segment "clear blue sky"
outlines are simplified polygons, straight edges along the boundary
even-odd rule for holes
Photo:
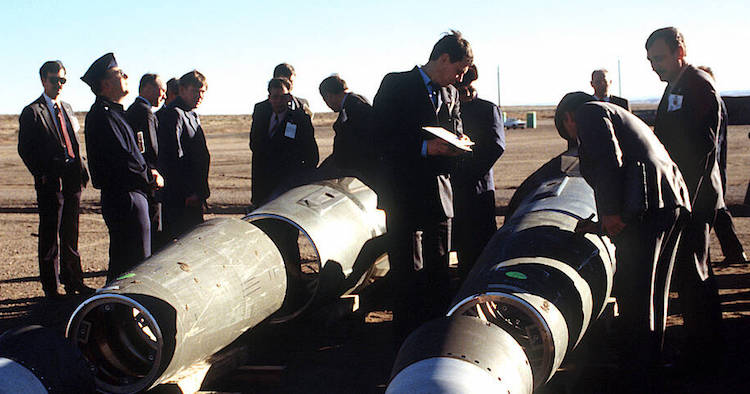
[[[570,90],[590,90],[590,72],[596,68],[608,68],[615,82],[613,93],[617,94],[617,60],[621,60],[623,96],[630,98],[659,97],[664,87],[647,63],[643,44],[651,30],[673,24],[685,33],[690,63],[713,66],[720,91],[749,89],[748,78],[750,31],[747,26],[748,10],[746,1],[651,1],[633,0],[628,2],[574,1],[404,1],[208,1],[118,2],[3,0],[0,16],[0,36],[2,92],[0,96],[0,113],[16,113],[42,93],[37,70],[45,60],[60,59],[66,65],[69,81],[61,94],[78,111],[88,110],[94,98],[87,86],[79,79],[94,59],[111,50],[129,76],[131,92],[126,105],[136,96],[139,77],[146,72],[156,72],[166,77],[179,76],[194,68],[206,74],[210,86],[200,112],[206,114],[250,113],[253,104],[266,97],[266,84],[275,65],[286,60],[298,69],[294,93],[309,100],[314,111],[327,111],[316,89],[321,79],[337,71],[348,83],[351,89],[373,99],[384,73],[409,69],[425,62],[434,43],[447,29],[459,29],[472,44],[480,76],[478,83],[480,96],[497,103],[497,68],[500,72],[501,105],[555,103]]]

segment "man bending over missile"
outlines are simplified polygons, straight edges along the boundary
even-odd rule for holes
[[[566,94],[556,108],[555,124],[562,138],[579,141],[580,173],[594,191],[599,221],[581,220],[576,228],[576,232],[597,232],[607,234],[616,246],[617,271],[615,275],[614,293],[617,298],[623,339],[623,374],[633,392],[650,392],[648,370],[657,362],[663,341],[669,285],[676,249],[682,227],[680,217],[687,217],[690,206],[687,187],[677,166],[672,160],[664,147],[646,124],[626,110],[611,103],[596,101],[594,97],[582,92],[575,92]]]

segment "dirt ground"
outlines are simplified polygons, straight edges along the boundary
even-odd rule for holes
[[[384,391],[397,348],[392,343],[387,283],[376,282],[360,295],[361,308],[355,313],[342,313],[333,306],[318,316],[280,326],[261,325],[245,335],[244,339],[252,351],[248,366],[204,389],[253,393],[302,392],[378,393]],[[17,155],[17,116],[0,115],[0,265],[0,333],[19,325],[40,324],[63,330],[68,317],[82,299],[73,297],[61,302],[50,303],[45,300],[38,279],[37,257],[38,221],[32,178]],[[720,375],[686,375],[665,369],[659,389],[665,393],[705,393],[750,392],[750,385],[743,378],[750,364],[750,281],[750,266],[716,267],[729,349],[729,364]],[[202,120],[212,158],[210,182],[212,192],[208,217],[242,215],[250,199],[250,153],[248,147],[249,116],[204,116]],[[527,110],[537,110],[539,128],[507,131],[507,151],[495,166],[498,212],[503,213],[517,185],[539,166],[565,149],[565,142],[558,137],[551,120],[551,108],[507,108],[508,116],[524,118]],[[607,350],[607,323],[597,322],[586,339],[542,392],[549,393],[575,392],[600,393],[612,392],[618,383],[612,376],[616,369]],[[90,187],[83,192],[79,243],[87,285],[94,287],[103,287],[107,264],[108,235],[100,213],[99,192]],[[727,203],[732,211],[737,232],[744,245],[750,244],[750,210],[742,205],[750,171],[750,126],[731,126],[729,130],[729,158]],[[334,114],[317,114],[314,121],[321,160],[331,153]],[[669,320],[667,348],[677,349],[690,345],[682,343],[681,318],[673,313]],[[717,240],[712,235],[711,256],[713,261],[723,260]],[[252,365],[275,366],[261,373]],[[84,123],[83,115],[79,114],[80,124]]]

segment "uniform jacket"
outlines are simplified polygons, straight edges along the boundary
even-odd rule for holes
[[[333,145],[333,159],[337,167],[344,169],[354,169],[367,172],[374,164],[375,156],[371,134],[372,107],[365,97],[350,92],[345,98],[342,109],[333,125],[335,133]]]
[[[495,191],[492,167],[505,150],[505,135],[500,113],[498,107],[492,103],[482,99],[477,98],[461,104],[461,116],[463,127],[463,131],[474,143],[471,154],[461,158],[457,171],[453,174],[451,181],[455,189],[461,188],[467,192],[478,195],[490,190]]]
[[[597,209],[600,216],[617,214],[624,216],[626,195],[638,186],[627,183],[628,171],[637,163],[642,163],[645,170],[645,200],[648,205],[648,209],[685,207],[689,209],[690,205],[687,189],[677,165],[670,158],[669,154],[648,126],[633,114],[613,104],[601,102],[589,102],[580,107],[576,112],[575,117],[578,128],[580,167],[582,176],[594,190]]]
[[[158,170],[165,180],[165,185],[161,192],[165,203],[184,204],[184,199],[194,194],[204,201],[211,195],[208,181],[210,162],[210,154],[208,150],[204,133],[198,115],[184,103],[182,99],[178,97],[167,107],[159,120],[159,127],[157,133],[159,150],[158,161]]]
[[[48,109],[44,96],[43,95],[24,108],[19,118],[19,130],[18,151],[23,161],[35,179],[35,183],[38,187],[42,176],[60,176],[65,168],[65,150],[63,137],[58,133],[54,114]],[[78,123],[71,107],[68,103],[60,101],[66,120],[66,126],[75,156],[73,164],[80,170],[74,173],[79,179],[78,184],[88,182],[88,175],[79,154],[79,146],[77,134]]]
[[[719,99],[711,78],[708,74],[687,64],[682,74],[675,83],[668,85],[658,107],[654,130],[655,134],[666,148],[674,162],[678,165],[688,187],[693,204],[693,210],[696,214],[712,216],[714,210],[723,206],[723,198],[720,175],[716,155],[716,146],[720,117],[720,108]]]
[[[449,174],[456,167],[457,158],[421,156],[423,141],[434,138],[421,128],[427,126],[440,126],[459,135],[463,132],[460,116],[460,105],[456,89],[452,86],[440,88],[441,106],[437,111],[430,97],[417,66],[412,71],[387,74],[382,81],[374,100],[373,110],[376,127],[377,146],[380,152],[379,162],[380,180],[379,206],[391,211],[397,210],[401,213],[417,220],[436,220],[453,217],[453,195]]]
[[[86,117],[85,126],[85,134],[87,154],[93,187],[107,191],[119,191],[124,192],[140,190],[148,194],[151,190],[151,174],[135,140],[134,134],[125,117],[125,113],[121,104],[113,103],[102,97],[98,96]]]
[[[255,105],[253,113],[249,141],[250,148],[252,152],[251,175],[252,179],[251,190],[252,196],[251,200],[254,205],[261,205],[268,201],[274,191],[294,176],[306,170],[316,168],[319,158],[318,148],[314,135],[314,130],[310,116],[306,113],[295,97],[295,109],[287,112],[286,117],[274,128],[272,137],[268,131],[273,111],[270,103],[267,99]],[[287,135],[287,124],[296,124],[296,129],[293,135]]]
[[[126,111],[126,117],[132,129],[135,134],[135,138],[141,152],[149,167],[153,169],[157,167],[158,145],[157,131],[158,125],[158,120],[155,114],[151,110],[151,105],[138,96],[133,103]]]

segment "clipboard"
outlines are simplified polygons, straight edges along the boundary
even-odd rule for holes
[[[458,136],[442,127],[436,127],[432,126],[430,127],[423,127],[423,131],[424,130],[437,137],[449,143],[455,147],[461,150],[469,152],[473,150],[471,147],[475,144],[470,140],[461,140]]]

